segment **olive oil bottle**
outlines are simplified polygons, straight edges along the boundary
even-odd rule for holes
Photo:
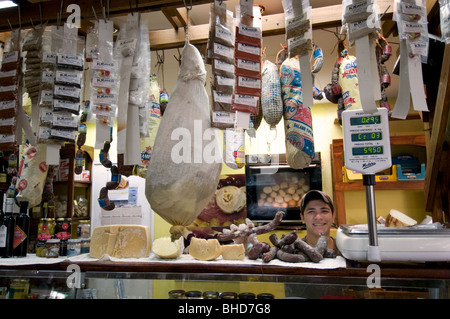
[[[13,198],[6,198],[5,211],[2,224],[0,226],[0,257],[5,258],[13,257],[14,230],[15,228],[15,219],[13,215]],[[1,207],[3,207],[3,198],[4,194],[2,194],[1,199]]]
[[[25,257],[27,256],[30,219],[28,212],[28,202],[22,201],[20,204],[20,210],[19,214],[16,218],[16,223],[14,231],[14,248],[13,257]]]

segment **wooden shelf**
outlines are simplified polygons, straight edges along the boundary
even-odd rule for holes
[[[332,178],[334,203],[336,212],[336,225],[346,224],[345,201],[344,193],[347,191],[358,191],[366,189],[361,182],[344,182],[342,175],[342,168],[344,165],[344,154],[343,139],[333,139],[331,146]],[[423,190],[425,183],[423,180],[418,180],[414,181],[394,181],[378,182],[374,187],[375,190]],[[391,145],[405,145],[426,147],[425,135],[406,135],[404,136],[390,136]]]

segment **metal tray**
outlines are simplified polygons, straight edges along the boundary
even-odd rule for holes
[[[434,223],[433,224],[419,225],[412,226],[408,227],[387,227],[381,224],[377,224],[377,235],[381,237],[396,236],[415,236],[438,237],[450,237],[450,228],[443,228],[441,223]],[[349,236],[368,236],[368,224],[349,225],[345,224],[340,226],[343,233]]]

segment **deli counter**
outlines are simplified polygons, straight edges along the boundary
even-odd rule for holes
[[[209,293],[214,292],[217,296],[234,295],[270,296],[275,299],[326,299],[393,299],[448,299],[450,295],[450,268],[448,263],[382,263],[374,264],[351,261],[339,256],[334,260],[323,260],[322,264],[311,267],[308,263],[298,264],[279,262],[264,263],[260,260],[228,261],[223,260],[209,261],[194,261],[185,254],[176,261],[159,260],[155,255],[138,260],[133,259],[111,260],[89,259],[88,254],[70,258],[60,257],[54,260],[38,258],[31,254],[19,260],[0,261],[0,290],[3,298],[48,299],[168,299],[174,291],[181,291],[187,295],[191,292]],[[9,267],[8,262],[17,264]]]

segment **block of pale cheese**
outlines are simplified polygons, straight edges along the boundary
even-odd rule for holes
[[[194,258],[200,260],[213,260],[217,258],[221,255],[222,251],[222,247],[217,239],[207,239],[192,237],[190,242],[189,249],[189,254]]]
[[[388,215],[387,214],[385,225],[388,227],[404,227],[413,226],[417,224],[417,221],[413,219],[401,212],[397,210],[393,209],[391,209]]]
[[[181,256],[183,252],[184,246],[184,238],[182,237],[173,241],[172,242],[171,237],[162,237],[155,239],[152,245],[152,250],[154,254],[161,258],[168,259],[175,259]]]
[[[99,258],[106,254],[113,257],[122,258],[139,258],[149,256],[151,245],[151,237],[149,227],[141,225],[111,225],[107,226],[99,226],[94,229],[91,237],[90,250],[90,257]]]
[[[222,256],[224,260],[244,260],[245,256],[245,249],[243,244],[230,244],[226,245],[222,245]]]

